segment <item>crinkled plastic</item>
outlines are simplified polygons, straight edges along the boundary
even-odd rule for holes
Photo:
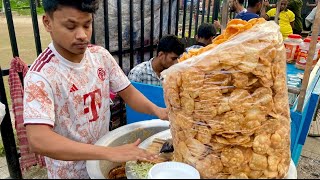
[[[175,161],[187,163],[199,170],[202,178],[284,178],[288,171],[291,159],[290,150],[290,120],[288,99],[286,83],[286,53],[279,27],[273,22],[260,22],[252,27],[205,51],[173,66],[162,73],[164,80],[165,101],[168,108],[174,147],[174,157]]]

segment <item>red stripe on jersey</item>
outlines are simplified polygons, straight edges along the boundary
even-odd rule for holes
[[[46,54],[47,56],[48,51],[52,51],[48,48],[43,52],[42,52],[40,56],[39,56],[34,64],[31,68],[30,71],[35,71],[36,67],[37,68],[44,57]]]
[[[55,55],[51,53],[51,55],[44,61],[43,61],[38,69],[35,70],[38,72],[40,72],[44,65],[50,62],[51,60],[54,56]]]

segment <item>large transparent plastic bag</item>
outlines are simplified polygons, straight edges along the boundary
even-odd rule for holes
[[[202,178],[283,178],[287,174],[291,160],[290,149],[290,119],[286,80],[286,54],[279,26],[272,22],[261,21],[243,32],[239,32],[236,36],[232,36],[226,41],[208,48],[184,61],[177,64],[162,73],[164,80],[165,101],[168,108],[174,147],[174,157],[175,161],[187,163],[199,170]]]

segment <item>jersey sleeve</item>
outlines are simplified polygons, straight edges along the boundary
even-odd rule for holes
[[[107,66],[107,68],[109,73],[110,89],[111,91],[116,93],[123,90],[129,86],[131,84],[128,78],[124,73],[111,54],[106,50],[104,50],[104,54],[105,54],[104,58],[106,58],[108,68]]]
[[[289,15],[289,20],[290,22],[294,22],[295,20],[295,14],[291,11],[290,10],[288,11]]]
[[[46,79],[37,73],[29,72],[24,80],[24,118],[24,125],[48,125],[54,128],[55,120],[55,110],[53,93],[50,85]]]
[[[266,13],[269,18],[272,17],[276,16],[274,15],[274,11],[275,9],[274,8],[270,10]]]

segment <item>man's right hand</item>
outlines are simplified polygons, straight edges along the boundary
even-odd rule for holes
[[[138,148],[138,146],[141,142],[141,141],[139,138],[137,141],[131,144],[129,144],[121,146],[111,148],[107,153],[111,154],[109,155],[111,156],[107,159],[113,162],[125,162],[137,160],[151,160],[151,161],[157,158],[157,155],[153,154],[150,153],[143,149]]]

